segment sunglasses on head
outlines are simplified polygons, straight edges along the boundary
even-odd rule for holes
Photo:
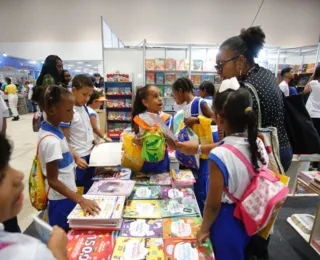
[[[222,72],[224,65],[228,62],[234,60],[240,56],[241,55],[237,55],[227,60],[221,60],[217,61],[217,65],[216,63],[215,67],[218,72]]]

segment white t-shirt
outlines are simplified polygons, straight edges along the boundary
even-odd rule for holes
[[[279,85],[280,90],[283,92],[286,97],[290,95],[290,89],[288,84],[284,81],[282,81]]]
[[[100,130],[100,122],[99,117],[96,111],[90,107],[87,107],[89,113],[89,117],[94,116],[96,119],[97,128]],[[95,137],[98,142],[102,141],[101,140],[101,138],[95,134],[94,135]]]
[[[1,132],[3,124],[3,118],[8,118],[9,116],[9,111],[7,106],[5,102],[1,96],[0,97],[0,132]]]
[[[308,86],[310,90],[310,95],[307,102],[306,107],[309,113],[311,118],[320,118],[320,82],[317,80],[312,80],[309,84]]]
[[[67,142],[66,139],[61,130],[44,121],[41,125],[41,128],[39,132],[38,143],[45,135],[53,135],[44,138],[41,142],[39,148],[39,152],[40,162],[43,174],[47,177],[46,164],[47,163],[58,160],[58,179],[66,186],[71,190],[75,192],[77,191],[75,180],[75,163]],[[67,198],[56,191],[54,189],[50,188],[48,196],[49,200],[59,200]]]
[[[82,157],[86,156],[90,154],[94,145],[93,144],[94,137],[89,115],[84,106],[74,106],[74,115],[72,121],[69,123],[61,123],[60,126],[62,127],[69,128],[69,135],[68,137],[70,146],[76,152],[78,156]]]
[[[28,84],[29,91],[28,94],[28,100],[31,100],[33,92],[33,87],[35,87],[31,84]]]
[[[208,105],[211,110],[213,109],[212,106],[213,102],[213,98],[211,96],[209,97],[205,97],[204,100]]]
[[[224,178],[225,186],[227,186],[230,193],[234,195],[235,198],[240,199],[246,189],[250,183],[252,176],[248,171],[246,167],[238,157],[229,150],[223,147],[219,146],[211,151],[209,155],[209,160],[212,160],[219,168],[223,174]],[[247,138],[241,137],[231,136],[223,138],[224,144],[229,144],[236,147],[239,151],[243,153],[248,160],[251,161],[251,157],[249,149],[249,144]],[[257,141],[259,150],[266,163],[268,163],[268,156],[263,143],[259,138]],[[220,202],[232,204],[233,202],[231,198],[224,193],[223,194]]]
[[[195,99],[200,97],[194,97],[192,101],[188,104],[187,104],[182,108],[184,113],[184,118],[187,118],[192,117],[191,112],[191,107],[193,102],[195,102]],[[198,107],[198,111],[199,115],[203,115],[202,109],[201,109],[203,105],[205,102],[205,100],[201,98],[200,99]]]
[[[18,233],[11,233],[3,231],[3,226],[1,223],[0,240],[0,259],[7,260],[54,260],[56,259],[46,245],[41,242],[41,241],[34,238],[33,237]]]

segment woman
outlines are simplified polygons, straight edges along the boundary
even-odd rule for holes
[[[72,89],[70,82],[71,84],[71,80],[72,78],[70,72],[67,70],[63,69],[62,72],[61,77],[62,75],[62,82],[65,86],[67,88],[71,90],[71,87]]]
[[[307,102],[306,107],[308,111],[316,129],[320,137],[320,64],[316,69],[314,74],[312,77],[310,82],[306,85],[304,89],[304,93],[306,94],[310,93],[310,95]]]
[[[62,78],[63,63],[61,59],[61,58],[55,55],[49,55],[45,60],[40,74],[36,82],[36,86],[60,85],[62,86],[63,81],[62,80]]]
[[[19,116],[17,108],[18,100],[17,90],[17,86],[11,83],[11,78],[7,77],[6,76],[5,80],[7,84],[4,90],[4,92],[8,95],[9,107],[11,111],[13,117],[12,121],[17,121],[19,120]]]

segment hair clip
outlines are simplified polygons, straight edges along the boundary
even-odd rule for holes
[[[225,91],[230,89],[236,91],[240,88],[240,85],[236,77],[234,77],[230,79],[223,80],[219,89],[219,93],[221,93]]]
[[[244,112],[246,113],[244,114],[247,114],[252,111],[252,108],[251,107],[247,107]]]

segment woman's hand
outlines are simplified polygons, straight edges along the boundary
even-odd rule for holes
[[[210,234],[209,231],[203,231],[200,229],[197,234],[196,241],[196,243],[197,247],[201,246],[202,242],[209,237]]]
[[[99,214],[100,210],[99,206],[94,201],[83,198],[82,198],[79,203],[79,204],[83,211],[86,217],[88,215],[92,215],[94,216],[98,214]]]
[[[136,137],[135,135],[132,141],[135,145],[142,146],[142,142],[144,137],[141,137],[136,135]]]
[[[194,125],[195,124],[199,124],[199,119],[196,117],[191,117],[187,119],[185,119],[184,124],[188,127],[190,127]]]
[[[193,155],[197,154],[199,145],[198,143],[191,141],[186,141],[184,142],[178,142],[176,145],[179,150],[184,154],[189,155]]]
[[[88,168],[88,165],[86,161],[80,157],[76,157],[75,160],[76,165],[81,169],[85,169]]]
[[[57,226],[54,226],[52,231],[51,236],[48,242],[47,246],[52,252],[56,259],[67,259],[66,254],[66,246],[68,241],[67,236],[64,230]]]

